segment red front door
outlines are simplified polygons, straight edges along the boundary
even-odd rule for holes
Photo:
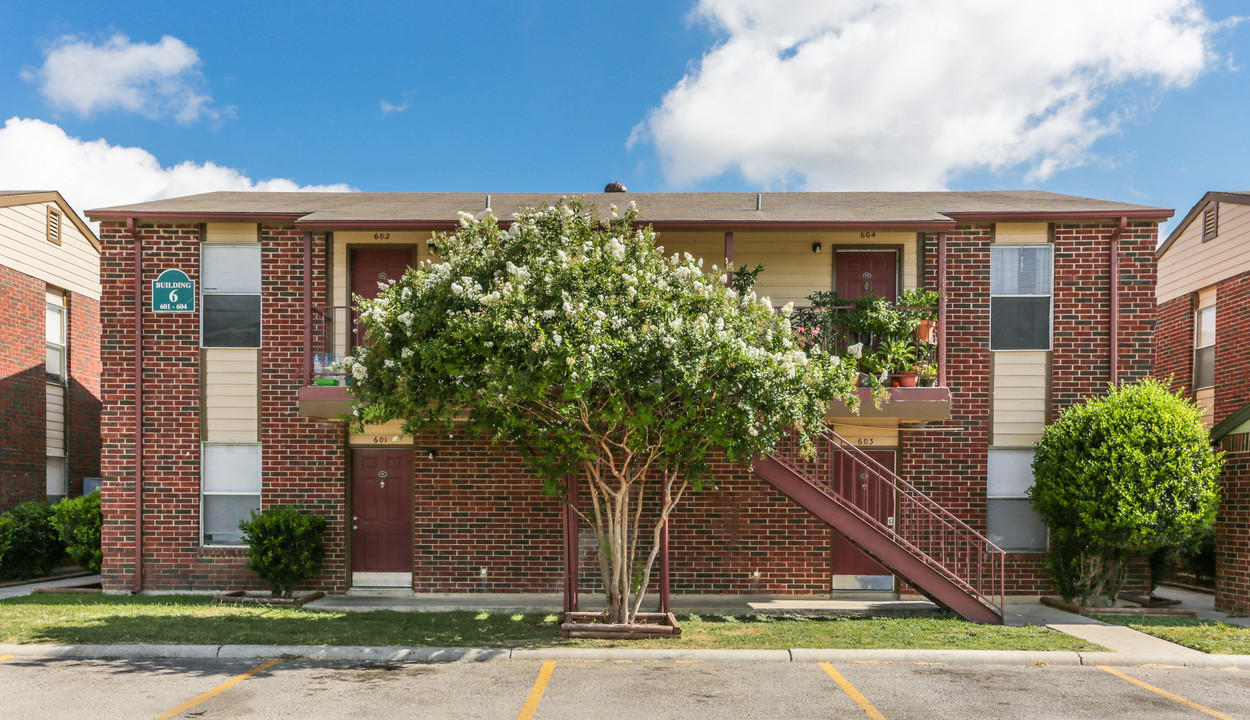
[[[378,450],[353,450],[352,501],[352,572],[412,572],[413,521],[412,488],[414,482],[412,449],[396,449]]]
[[[409,248],[356,248],[351,251],[351,293],[370,299],[376,298],[380,291],[379,284],[393,280],[398,281],[413,262],[413,250]],[[361,344],[360,326],[356,323],[357,327],[353,336],[353,344]]]
[[[853,462],[847,452],[838,452],[834,461],[832,489],[868,513],[883,524],[888,525],[894,513],[893,489],[884,483],[876,482],[863,466]],[[832,573],[836,576],[890,576],[891,572],[870,557],[835,530],[832,539]],[[864,453],[889,470],[894,471],[895,450],[877,450]]]
[[[879,251],[840,250],[835,253],[835,288],[839,296],[844,300],[853,300],[866,295],[873,295],[884,298],[892,302],[897,298],[897,252],[892,250]]]

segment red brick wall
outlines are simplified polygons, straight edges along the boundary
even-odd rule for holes
[[[1217,289],[1215,368],[1216,391],[1215,396],[1214,423],[1218,424],[1250,403],[1250,273],[1244,273],[1220,282]]]
[[[1222,448],[1225,452],[1225,467],[1221,480],[1221,503],[1216,522],[1216,609],[1239,615],[1250,614],[1250,434],[1227,435],[1222,442]]]
[[[1193,371],[1194,314],[1196,296],[1191,294],[1172,299],[1159,305],[1157,311],[1158,323],[1156,331],[1154,376],[1163,380],[1172,379],[1174,389],[1192,389]]]
[[[82,478],[101,476],[100,461],[101,441],[100,426],[101,394],[100,321],[100,301],[75,293],[68,293],[68,340],[69,384],[67,390],[67,439],[69,496],[82,494]]]
[[[24,501],[46,498],[46,399],[45,282],[0,265],[0,426],[3,430],[0,446],[0,513]]]

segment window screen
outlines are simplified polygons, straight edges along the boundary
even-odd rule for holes
[[[48,382],[63,383],[66,375],[65,360],[66,355],[64,314],[66,308],[48,303],[46,307],[46,357],[45,364]]]
[[[1051,248],[1047,245],[1033,246],[996,246],[991,248],[991,350],[1044,350],[1050,348],[1051,319]]]
[[[1004,550],[1027,551],[1045,550],[1047,545],[1047,534],[1045,525],[1033,509],[1027,493],[1034,480],[1031,464],[1034,456],[1033,449],[989,449],[987,460],[987,537]]]
[[[242,534],[239,528],[239,522],[249,517],[252,510],[259,509],[261,488],[261,446],[256,444],[204,444],[202,458],[202,509],[203,545],[236,545],[242,543]]]
[[[204,244],[202,248],[201,276],[202,290],[202,346],[207,347],[260,347],[261,294],[261,249],[259,245],[237,246],[221,246]]]
[[[1194,384],[1195,388],[1213,387],[1215,383],[1214,369],[1215,351],[1216,317],[1216,306],[1199,309],[1196,314],[1195,327]]]

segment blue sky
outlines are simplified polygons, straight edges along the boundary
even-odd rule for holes
[[[1242,127],[1250,112],[1248,25],[1229,19],[1246,8],[1229,0],[1055,0],[1042,11],[982,0],[771,0],[583,3],[542,0],[526,3],[7,3],[0,13],[0,189],[61,189],[78,209],[216,189],[330,186],[370,191],[596,191],[615,179],[634,190],[1041,189],[1187,210],[1208,189],[1248,189],[1243,179],[1250,155]]]

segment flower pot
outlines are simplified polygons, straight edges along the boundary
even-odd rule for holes
[[[337,386],[339,383],[337,379],[333,378],[316,378],[313,383],[317,386]]]
[[[918,342],[923,342],[929,344],[937,344],[937,333],[938,325],[937,321],[929,320],[922,320],[914,332],[914,339]]]
[[[919,373],[914,371],[893,373],[891,377],[892,381],[890,386],[897,387],[916,387],[919,379]]]

